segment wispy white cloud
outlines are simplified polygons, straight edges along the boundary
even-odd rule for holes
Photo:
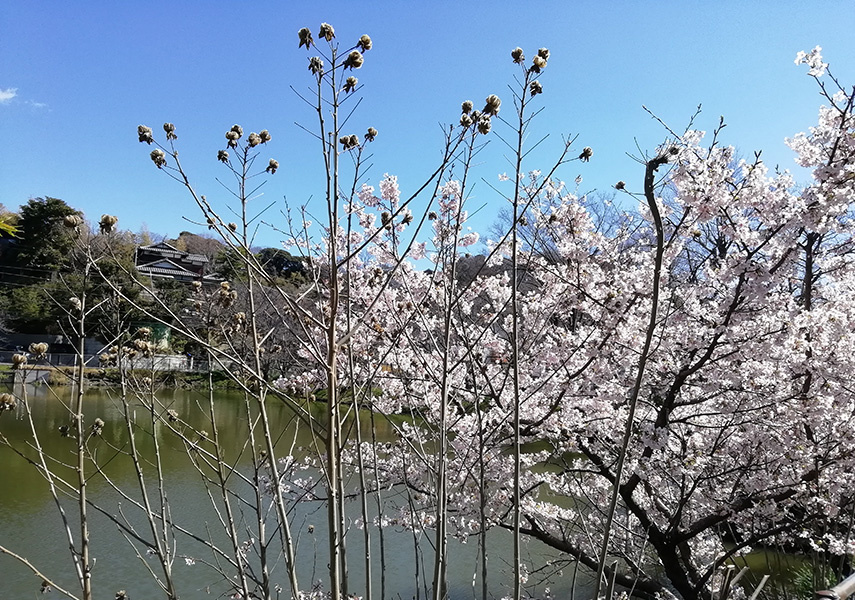
[[[17,96],[17,88],[10,88],[4,89],[0,88],[0,103],[6,103],[10,101]]]
[[[27,101],[27,105],[28,103],[32,108],[39,109],[43,109],[48,107],[47,103],[38,102],[30,100],[31,101]]]

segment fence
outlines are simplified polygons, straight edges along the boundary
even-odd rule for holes
[[[150,357],[135,357],[126,361],[127,368],[135,369],[161,371],[206,372],[210,369],[208,361],[185,355],[154,355]],[[60,367],[73,367],[78,366],[80,357],[76,354],[48,353],[45,359],[38,361],[40,365]],[[83,357],[85,367],[97,368],[101,366],[99,355],[95,354],[88,354]],[[13,354],[20,353],[15,351],[0,351],[0,363],[11,363]]]

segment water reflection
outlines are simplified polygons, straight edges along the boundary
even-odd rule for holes
[[[46,482],[34,466],[5,446],[0,447],[0,503],[4,513],[0,523],[0,543],[27,557],[67,589],[74,589],[72,566],[60,519]],[[208,394],[185,389],[158,392],[162,410],[175,410],[184,440],[160,421],[154,425],[161,448],[162,468],[174,522],[219,544],[227,542],[209,498],[210,490],[185,449],[190,442],[211,450],[213,445],[199,436],[199,431],[213,432],[207,408]],[[90,446],[103,472],[92,472],[88,484],[90,499],[106,513],[117,518],[127,517],[142,532],[146,528],[140,512],[112,486],[125,490],[133,499],[140,496],[132,461],[124,453],[129,443],[122,401],[113,390],[93,389],[85,393],[85,421],[89,425],[98,417],[105,422],[101,439],[93,439]],[[133,598],[164,597],[136,552],[110,519],[96,514],[91,521],[96,596],[108,598],[121,588]],[[425,574],[431,574],[430,542],[408,531],[386,528],[386,598],[425,598]],[[71,388],[27,387],[28,398],[43,449],[54,459],[59,475],[71,479],[75,449],[74,438],[61,436],[61,428],[69,426]],[[298,574],[303,588],[326,578],[326,547],[325,508],[321,501],[301,503],[292,510],[292,527],[297,537]],[[238,472],[253,477],[252,450],[246,442],[249,425],[246,400],[241,393],[218,391],[215,399],[220,443]],[[179,533],[175,571],[182,599],[217,596],[229,589],[203,562],[211,560],[211,553]],[[477,540],[450,543],[450,598],[480,598],[480,583],[477,579]],[[272,400],[267,404],[280,455],[312,447],[314,435],[282,401]],[[491,594],[498,598],[510,592],[511,537],[505,532],[495,531],[488,538]],[[36,597],[41,581],[14,559],[0,555],[0,598]],[[23,403],[13,413],[0,414],[0,432],[29,458],[36,457]],[[347,537],[351,589],[361,594],[365,586],[363,532],[354,526]],[[135,399],[128,404],[140,425],[134,440],[144,456],[153,457],[154,442],[146,406]],[[534,569],[558,558],[537,542],[525,546]],[[552,595],[569,598],[572,566],[550,583]],[[375,419],[376,439],[391,440],[395,429],[386,420]],[[255,515],[246,506],[237,518],[250,538]],[[250,487],[235,476],[230,484],[236,493],[250,499]],[[288,591],[282,556],[272,578]],[[346,507],[353,524],[360,518],[360,504],[355,498]],[[380,550],[376,528],[372,532],[374,568],[379,569]],[[149,461],[143,468],[153,493],[155,466]],[[365,439],[370,438],[372,424],[365,418],[361,425]],[[380,576],[375,572],[372,584],[379,599]],[[414,574],[417,563],[422,585],[417,589]],[[69,514],[73,514],[73,503],[65,499]],[[561,562],[544,569],[557,571]],[[543,596],[543,585],[533,592]]]

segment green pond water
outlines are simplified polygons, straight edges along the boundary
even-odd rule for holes
[[[32,465],[5,446],[0,447],[0,544],[26,558],[68,590],[75,590],[72,563],[59,514],[45,480]],[[90,509],[95,598],[112,600],[121,588],[134,600],[165,598],[135,551],[110,520]],[[210,530],[213,539],[225,541],[202,479],[187,456],[182,440],[167,431],[160,431],[162,459],[169,500],[175,522],[200,534]],[[122,448],[128,440],[116,391],[95,388],[86,391],[84,412],[88,425],[97,417],[105,422],[102,440],[94,440],[92,446],[107,478],[137,499],[140,495],[132,463],[110,446]],[[432,572],[430,531],[421,540],[422,554],[418,561],[422,585],[416,588],[414,540],[412,532],[386,527],[386,599],[425,598],[424,579]],[[61,463],[74,461],[74,440],[60,436],[60,427],[69,424],[70,387],[27,386],[27,395],[44,451]],[[291,524],[298,537],[298,574],[302,588],[310,588],[314,581],[326,581],[325,506],[320,502],[307,502],[294,507]],[[196,543],[178,534],[174,571],[182,599],[229,597],[229,586],[202,563],[212,556]],[[217,392],[216,401],[221,442],[244,473],[251,473],[251,459],[244,443],[247,427],[243,396],[230,392]],[[477,539],[464,544],[454,541],[450,544],[449,591],[450,599],[481,598]],[[542,598],[546,586],[556,598],[569,598],[574,568],[554,562],[558,554],[534,541],[525,541],[524,553],[532,571],[542,568],[530,581],[552,572],[550,580],[528,591]],[[488,535],[490,595],[498,598],[510,593],[512,544],[510,534],[496,530]],[[15,559],[0,554],[0,599],[46,598],[39,594],[41,580]],[[157,397],[197,430],[212,430],[203,409],[208,404],[207,393],[184,390],[160,390]],[[288,448],[311,447],[312,435],[280,401],[270,400],[269,409],[281,456]],[[140,527],[143,523],[138,514],[110,485],[103,476],[94,473],[86,484],[90,500],[112,515],[124,514]],[[0,431],[14,445],[32,456],[30,427],[21,402],[15,410],[0,414]],[[350,591],[363,596],[365,587],[363,533],[354,525],[347,536]],[[378,530],[372,529],[374,572],[372,576],[375,598],[380,598]],[[390,440],[395,434],[388,422],[375,421],[377,438]],[[281,559],[271,579],[281,585],[286,599],[288,587]],[[151,437],[142,435],[136,437],[144,455],[153,456]],[[361,516],[358,500],[348,502],[348,516],[355,520]],[[65,500],[64,505],[75,528],[75,503]],[[237,493],[249,495],[249,486],[234,485]],[[70,478],[74,472],[58,464],[58,471]],[[368,436],[371,424],[364,418],[363,431]],[[188,565],[184,557],[195,559],[195,565]],[[588,580],[580,572],[578,584]],[[138,417],[146,410],[139,404]],[[49,597],[62,597],[56,590]]]

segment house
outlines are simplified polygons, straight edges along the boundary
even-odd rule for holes
[[[162,278],[185,282],[206,280],[205,271],[208,260],[207,256],[182,251],[165,242],[161,242],[156,244],[138,247],[136,251],[136,267],[141,276],[147,276],[153,278]]]

